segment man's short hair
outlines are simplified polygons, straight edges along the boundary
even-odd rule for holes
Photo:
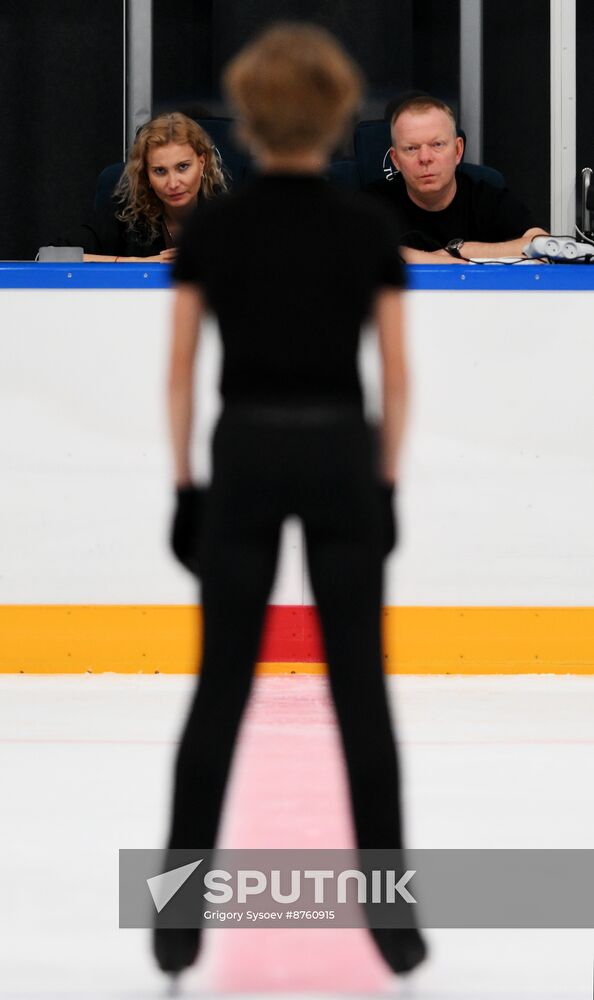
[[[437,98],[427,95],[418,95],[405,100],[396,107],[392,113],[390,124],[392,130],[398,119],[403,113],[408,112],[415,114],[420,114],[432,109],[436,109],[445,113],[450,118],[455,136],[457,133],[457,126],[455,116],[452,109],[449,105]]]

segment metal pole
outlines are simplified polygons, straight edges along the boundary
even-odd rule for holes
[[[550,0],[551,68],[551,89],[550,94],[551,116],[551,232],[558,235],[573,234],[576,220],[576,0]]]
[[[122,116],[122,160],[125,161],[127,154],[127,145],[126,141],[127,135],[127,37],[127,0],[122,0],[122,27],[123,31],[122,40],[123,64],[122,99],[123,103]]]
[[[125,153],[130,148],[139,126],[149,120],[152,114],[152,0],[125,0],[125,113]]]
[[[460,110],[459,123],[466,133],[466,161],[474,163],[482,163],[483,153],[483,123],[482,76],[483,70],[482,47],[482,23],[483,19],[482,0],[460,0]]]
[[[586,167],[581,171],[582,181],[582,204],[581,227],[583,233],[590,233],[592,229],[592,212],[588,207],[589,193],[592,183],[592,176],[593,172],[592,168]]]

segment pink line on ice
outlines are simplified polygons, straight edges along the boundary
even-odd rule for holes
[[[345,774],[338,733],[325,677],[258,678],[242,731],[228,794],[220,846],[227,848],[353,848],[354,839]],[[327,992],[382,993],[393,981],[365,929],[240,928],[207,932],[209,986],[218,992]]]

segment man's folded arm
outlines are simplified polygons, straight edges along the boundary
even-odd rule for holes
[[[492,258],[522,256],[524,247],[535,237],[548,234],[543,228],[534,227],[525,231],[521,236],[516,239],[500,242],[486,243],[471,241],[463,243],[459,250],[462,256],[470,259],[479,258]]]
[[[524,248],[536,236],[549,234],[543,229],[534,227],[527,230],[518,239],[492,243],[485,243],[474,241],[464,242],[460,247],[460,253],[463,259],[456,258],[443,248],[431,252],[419,250],[405,246],[400,246],[400,253],[405,263],[418,264],[444,263],[463,264],[469,259],[511,257],[522,257]]]

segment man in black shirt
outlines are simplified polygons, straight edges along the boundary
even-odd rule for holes
[[[394,111],[391,122],[392,145],[389,156],[398,172],[392,181],[381,180],[370,186],[368,190],[386,201],[394,208],[399,242],[403,258],[409,263],[453,263],[476,258],[497,258],[507,256],[521,256],[523,248],[535,236],[546,232],[536,225],[528,209],[508,189],[500,189],[484,181],[475,181],[457,169],[463,154],[463,139],[457,135],[454,114],[446,104],[428,95],[407,100]]]

